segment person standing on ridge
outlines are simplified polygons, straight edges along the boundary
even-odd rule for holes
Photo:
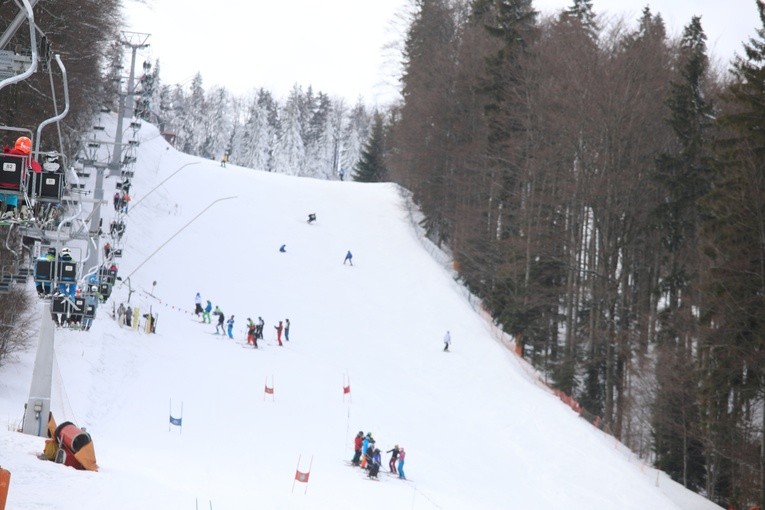
[[[443,339],[444,345],[443,351],[449,351],[449,347],[451,342],[451,338],[450,333],[451,332],[447,331]]]
[[[351,266],[353,266],[352,259],[352,254],[350,250],[348,250],[343,263],[345,265],[346,262],[349,262]]]
[[[234,315],[233,315],[228,319],[227,324],[227,333],[229,338],[233,339],[233,329],[235,321],[234,320]]]
[[[280,320],[278,325],[273,327],[276,329],[277,337],[277,339],[279,346],[283,346],[283,344],[281,339],[281,335],[283,328],[283,324]]]
[[[287,341],[289,341],[289,333],[290,325],[290,321],[287,317],[287,319],[285,319],[284,334],[286,342]]]

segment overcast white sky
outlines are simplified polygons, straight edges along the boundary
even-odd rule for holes
[[[197,2],[181,0],[126,0],[125,5],[130,25],[128,30],[150,34],[150,48],[142,52],[140,59],[160,59],[162,80],[166,83],[187,83],[198,70],[202,73],[205,88],[220,84],[239,96],[262,86],[282,98],[297,83],[355,102],[360,96],[368,103],[385,103],[394,98],[397,79],[396,55],[384,47],[399,40],[403,25],[400,16],[410,0],[268,0]],[[593,0],[597,14],[625,15],[627,19],[637,19],[645,5],[662,14],[671,34],[679,34],[693,15],[701,15],[711,53],[726,62],[737,52],[741,53],[742,42],[753,35],[759,24],[754,0]],[[550,13],[570,6],[573,0],[534,0],[534,6],[543,13]]]

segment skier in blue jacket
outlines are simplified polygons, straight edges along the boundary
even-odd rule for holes
[[[203,311],[202,316],[202,322],[205,323],[211,323],[211,317],[212,305],[210,300],[207,300],[206,305]]]
[[[234,315],[233,315],[228,319],[227,324],[227,331],[229,338],[233,339],[233,335],[234,319]]]

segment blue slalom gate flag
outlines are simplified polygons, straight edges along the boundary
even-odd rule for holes
[[[169,421],[170,425],[168,427],[169,432],[172,425],[179,427],[182,434],[182,429],[183,407],[183,402],[181,402],[180,409],[180,417],[177,418],[173,416],[172,411],[173,406],[172,405],[172,399],[170,399]]]

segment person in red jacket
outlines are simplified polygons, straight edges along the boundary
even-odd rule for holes
[[[30,155],[32,142],[28,137],[22,136],[17,139],[13,148],[6,146],[4,148],[4,153],[17,155],[28,156]],[[36,173],[40,173],[42,169],[41,165],[36,161],[30,157],[28,158],[29,162],[27,168],[31,169]]]
[[[279,346],[283,346],[283,344],[281,339],[281,335],[283,328],[283,324],[280,320],[278,326],[274,326],[276,330],[277,334],[277,339]]]
[[[351,461],[352,465],[359,467],[362,450],[363,439],[364,435],[363,431],[359,431],[357,435],[354,439],[354,455]]]
[[[31,141],[27,136],[22,136],[17,139],[13,148],[6,145],[2,151],[6,154],[25,156],[23,161],[26,161],[26,169],[32,169],[36,174],[42,171],[40,164],[29,156],[31,151]],[[14,215],[18,206],[18,196],[15,194],[6,194],[0,193],[0,214],[3,214],[3,217],[9,217]],[[4,215],[2,208],[3,202],[6,207],[6,212]]]

